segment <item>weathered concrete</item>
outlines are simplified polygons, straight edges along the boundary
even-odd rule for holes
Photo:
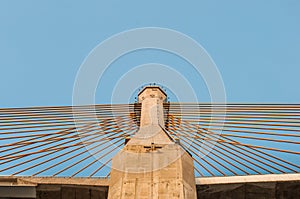
[[[166,98],[165,93],[158,87],[146,87],[138,96],[139,101],[142,105],[141,117],[139,130],[119,153],[113,158],[109,191],[109,199],[130,199],[134,198],[143,199],[169,198],[188,199],[196,199],[196,187],[195,183],[193,159],[180,145],[176,144],[164,129],[164,120],[163,103]]]
[[[0,186],[0,198],[26,198],[30,199],[31,198],[35,198],[36,196],[36,187],[34,186],[28,186],[22,185],[24,186]]]
[[[43,184],[37,186],[37,190],[36,197],[38,199],[106,199],[107,197],[108,191],[108,187],[100,186],[87,186],[67,185],[47,185]]]
[[[83,177],[40,177],[18,176],[19,177],[13,176],[0,176],[0,186],[24,186],[29,185],[36,186],[39,184],[51,184],[55,185],[59,184],[70,185],[95,186],[101,186],[105,187],[109,185],[110,178],[99,178],[95,177],[91,178]],[[237,183],[239,184],[244,183],[249,183],[253,182],[257,183],[264,182],[275,182],[296,181],[300,181],[300,173],[294,173],[292,174],[273,174],[255,175],[237,176],[215,177],[200,177],[196,178],[196,185],[224,184],[228,184]]]
[[[95,178],[67,177],[1,177],[0,180],[0,185],[5,182],[9,183],[22,184],[58,184],[77,185],[96,186],[108,186],[109,184],[109,179],[107,178]]]
[[[263,198],[272,199],[296,199],[300,198],[300,174],[272,174],[270,175],[244,176],[242,178],[228,177],[217,177],[203,178],[206,180],[199,181],[200,178],[197,179],[197,198],[200,199],[236,199],[259,199]],[[26,187],[32,190],[36,190],[33,198],[46,199],[73,199],[83,197],[89,199],[107,199],[109,179],[75,178],[71,180],[67,178],[43,177],[45,178],[35,177],[0,177],[0,198],[27,198],[30,196],[23,194],[26,192],[18,192],[17,188]],[[97,185],[96,181],[103,181]],[[238,182],[238,178],[243,181]],[[235,182],[231,180],[235,178]],[[224,181],[227,178],[227,182]]]
[[[197,193],[198,199],[296,199],[300,198],[300,181],[287,181],[283,182],[270,182],[244,183],[222,184],[197,185]]]
[[[49,177],[18,177],[4,176],[0,178],[0,198],[27,198],[50,199],[76,199],[80,198],[87,199],[106,199],[108,194],[108,189],[109,179],[95,178],[89,178]]]

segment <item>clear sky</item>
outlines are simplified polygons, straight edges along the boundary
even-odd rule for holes
[[[11,107],[61,105],[72,105],[72,98],[73,86],[78,69],[85,58],[94,47],[107,38],[113,35],[133,28],[150,27],[170,28],[188,35],[202,45],[210,55],[216,64],[223,78],[228,102],[267,102],[300,103],[300,97],[300,24],[300,1],[296,0],[232,0],[222,1],[213,0],[205,1],[201,0],[187,1],[162,0],[142,1],[96,1],[52,0],[45,1],[35,0],[0,0],[0,107]],[[136,65],[154,62],[178,66],[174,68],[184,73],[186,66],[178,64],[177,58],[166,53],[149,50],[126,56],[114,63],[114,71],[107,76],[106,91],[99,91],[96,96],[96,103],[105,103],[109,101],[105,93],[112,89],[115,81],[125,72]],[[191,80],[192,86],[198,89],[197,93],[202,101],[209,101],[202,92],[207,92],[204,87]]]
[[[300,0],[193,0],[189,1],[169,0],[110,0],[106,1],[98,0],[0,0],[0,107],[56,106],[72,105],[72,97],[74,84],[78,70],[85,59],[96,46],[107,38],[124,31],[136,28],[151,27],[158,27],[171,29],[182,33],[192,38],[204,47],[214,61],[222,77],[226,92],[227,102],[295,103],[300,103]],[[121,77],[137,66],[150,63],[156,63],[171,66],[187,79],[195,91],[200,102],[208,102],[210,97],[204,81],[192,68],[190,64],[173,54],[161,51],[147,49],[126,54],[114,62],[106,72],[97,89],[95,102],[100,104],[105,103],[110,103],[113,89]],[[139,79],[152,79],[148,72],[132,78]],[[174,75],[157,74],[162,76],[171,81],[175,81],[180,85]],[[181,89],[178,85],[178,90],[171,90],[176,95]],[[125,99],[119,103],[128,103]],[[171,101],[176,99],[172,97]]]

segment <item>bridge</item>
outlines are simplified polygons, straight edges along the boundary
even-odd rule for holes
[[[258,198],[258,194],[266,198],[286,198],[300,194],[300,161],[299,157],[300,104],[262,104],[240,103],[213,104],[209,103],[183,103],[167,102],[165,93],[160,87],[150,86],[140,90],[138,103],[126,104],[39,107],[15,108],[0,108],[0,198],[143,198],[158,198],[158,195],[173,194],[174,198],[221,198],[220,194],[226,195],[230,198]],[[144,193],[140,191],[149,186],[153,187]],[[160,185],[170,188],[161,190]],[[140,182],[140,178],[146,181]]]

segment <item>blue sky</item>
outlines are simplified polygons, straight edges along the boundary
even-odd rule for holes
[[[61,105],[72,105],[72,98],[73,86],[77,72],[84,59],[95,46],[112,35],[134,28],[149,27],[159,27],[177,30],[193,38],[205,48],[216,64],[221,73],[225,85],[228,102],[266,102],[299,103],[300,99],[300,55],[300,11],[300,2],[296,0],[258,0],[244,1],[238,0],[218,1],[214,0],[206,1],[121,1],[74,1],[0,0],[0,7],[0,107],[11,107]],[[159,52],[143,51],[118,60],[112,67],[114,71],[108,75],[105,90],[97,90],[96,103],[105,103],[109,101],[108,96],[116,80],[127,70],[138,64],[155,62],[173,64],[180,63],[176,57]],[[199,84],[191,76],[191,83],[196,89],[201,101],[208,101],[207,92],[203,82]],[[186,66],[178,64],[175,68],[184,73]],[[121,65],[127,66],[120,70]]]
[[[149,1],[133,0],[105,1],[47,0],[0,0],[0,107],[13,107],[71,105],[73,88],[77,73],[84,60],[98,44],[111,36],[133,28],[154,27],[169,28],[185,34],[192,38],[204,47],[216,64],[223,78],[228,102],[295,103],[300,103],[300,36],[300,0],[294,0],[217,0],[196,0],[192,1],[156,0]],[[117,83],[120,77],[136,66],[149,63],[159,63],[171,66],[187,78],[194,89],[200,102],[206,102],[210,100],[205,83],[201,77],[197,76],[191,66],[179,57],[166,52],[148,49],[127,54],[114,62],[104,76],[95,96],[97,103],[109,103],[113,88]],[[171,80],[173,76],[165,76]],[[143,74],[141,79],[149,74]],[[174,89],[173,93],[179,92]]]

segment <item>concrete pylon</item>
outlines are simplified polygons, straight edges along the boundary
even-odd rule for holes
[[[166,94],[159,86],[147,86],[138,94],[138,100],[142,105],[141,111],[140,128],[138,132],[130,139],[125,146],[112,160],[112,168],[110,176],[110,181],[108,199],[196,199],[196,190],[193,161],[192,157],[178,144],[176,144],[164,129],[165,123],[163,104],[166,100]]]

